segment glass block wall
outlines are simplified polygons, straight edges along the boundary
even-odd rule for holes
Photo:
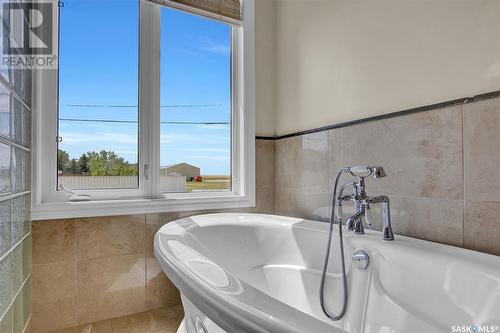
[[[0,66],[0,333],[7,333],[27,332],[31,315],[31,232],[30,209],[30,192],[31,186],[30,175],[31,163],[30,159],[31,135],[31,68],[18,69]],[[1,19],[0,27],[3,35],[14,29],[23,30],[18,27],[9,26],[8,20]],[[4,54],[4,36],[0,36],[0,56]]]

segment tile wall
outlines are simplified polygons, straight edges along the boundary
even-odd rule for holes
[[[34,221],[32,226],[33,248],[33,313],[32,326],[33,332],[40,333],[118,317],[162,308],[180,303],[179,292],[163,273],[153,254],[153,237],[162,225],[182,217],[203,213],[203,212],[146,214],[124,216],[66,219],[62,220]],[[257,163],[257,208],[241,209],[242,212],[272,212],[274,208],[274,141],[258,140],[256,144],[257,159],[263,163]]]
[[[368,164],[384,166],[387,178],[367,181],[368,191],[374,194],[384,194],[390,197],[394,231],[398,234],[500,255],[500,151],[500,97],[478,102],[369,122],[322,132],[276,140],[276,169],[275,206],[277,214],[323,220],[328,220],[331,184],[338,169],[344,166]],[[374,228],[380,230],[381,222],[378,218]]]
[[[15,69],[0,66],[0,333],[19,333],[28,330],[31,313],[31,259],[30,182],[31,112],[31,68]],[[4,54],[4,35],[9,31],[19,27],[10,27],[8,21],[2,19],[0,23],[1,36],[0,47],[0,55]]]

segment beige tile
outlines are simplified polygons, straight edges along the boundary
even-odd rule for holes
[[[275,191],[275,213],[304,218],[320,220],[328,219],[330,182],[329,181],[329,148],[328,131],[278,140],[276,144],[276,175],[277,179]]]
[[[274,214],[275,204],[275,190],[274,188],[268,189],[269,188],[266,188],[262,189],[257,189],[256,196],[256,212],[261,213],[270,214]]]
[[[146,214],[146,238],[145,236],[146,242],[145,246],[146,248],[146,253],[153,253],[154,237],[158,230],[164,225],[179,218],[179,213],[153,213],[151,214]]]
[[[145,252],[145,214],[137,215],[89,218],[77,219],[77,256],[78,260],[86,260],[90,259],[121,255],[143,253]]]
[[[76,313],[76,290],[77,286],[76,269],[76,262],[60,262],[33,266],[32,279],[33,284],[32,297],[33,306],[32,323],[33,332],[40,333],[62,328],[74,326],[77,324]]]
[[[280,214],[305,218],[324,220],[328,218],[330,185],[329,178],[329,149],[328,131],[278,140],[276,144],[276,165],[275,212]]]
[[[179,291],[167,277],[162,270],[153,254],[149,254],[146,258],[146,295],[147,309],[149,310],[156,309],[168,306],[180,304],[181,302]]]
[[[329,146],[328,131],[315,133],[301,136],[301,148],[298,153],[299,159],[299,173],[295,175],[297,189],[300,189],[302,193],[311,194],[326,192],[330,190],[329,177]]]
[[[335,175],[338,170],[343,167],[353,165],[384,165],[389,159],[389,152],[387,148],[391,146],[396,139],[393,134],[385,135],[381,135],[388,130],[381,121],[374,121],[361,124],[329,130],[330,162],[331,175]]]
[[[149,225],[158,225],[162,226],[167,223],[170,222],[179,218],[179,213],[175,212],[169,212],[165,213],[154,213],[146,214],[146,224]]]
[[[347,166],[366,165],[379,165],[386,168],[391,159],[391,155],[394,151],[394,143],[396,138],[392,133],[388,132],[384,124],[380,121],[375,121],[362,124],[335,129],[329,131],[329,185],[331,187],[338,171],[342,168]],[[367,187],[366,192],[372,195],[379,195],[382,191],[382,182],[380,179],[366,178]],[[341,179],[342,183],[356,180],[352,177],[347,175]]]
[[[465,207],[464,234],[464,247],[474,250],[488,253],[496,255],[500,255],[500,203],[496,202],[473,202],[467,201]]]
[[[274,174],[275,170],[275,141],[271,140],[256,140],[256,188],[274,188],[275,184],[275,178]]]
[[[146,307],[145,292],[145,259],[144,254],[130,254],[132,255],[115,256],[96,259],[78,261],[77,288],[77,318],[79,324],[83,324],[130,314],[145,311]]]
[[[76,261],[76,219],[63,219],[61,220],[39,221],[34,221],[32,224],[33,250],[33,264],[44,264],[65,261]]]
[[[137,314],[135,315],[112,319],[112,323],[113,333],[175,333],[184,315],[182,305],[174,306]]]
[[[419,113],[377,121],[336,129],[330,130],[330,181],[339,169],[345,166],[354,165],[382,165],[388,176],[382,180],[367,179],[367,192],[374,194],[380,193],[382,189],[386,194],[393,195],[458,199],[462,199],[462,151],[461,147],[462,135],[461,106]]]
[[[387,157],[387,164],[383,165],[386,170],[388,176],[383,179],[383,189],[386,194],[391,195],[427,197],[457,200],[463,199],[462,164],[462,106],[451,107],[382,120],[387,129],[381,131],[380,136],[393,135],[396,139],[392,145],[379,152]]]
[[[293,195],[293,216],[308,219],[322,221],[329,221],[330,204],[330,195],[328,192],[318,193],[309,193],[302,190],[296,190]]]
[[[275,213],[281,215],[290,216],[294,216],[295,212],[294,200],[295,194],[294,189],[289,189],[277,188],[275,194]]]
[[[455,246],[463,246],[463,201],[459,200],[450,200],[427,198],[405,197],[394,197],[390,196],[391,206],[390,205],[392,224],[394,233],[416,238],[422,239]]]
[[[296,175],[300,173],[299,162],[299,154],[301,147],[301,137],[292,137],[290,138],[280,139],[275,142],[275,184],[276,188],[296,188]]]
[[[74,327],[53,331],[50,333],[112,333],[112,331],[111,320],[105,320],[107,321],[103,321],[95,322],[90,324],[86,324]]]
[[[329,152],[328,131],[278,140],[276,143],[276,165],[275,169],[276,179],[276,188],[281,189],[300,189],[304,192],[313,193],[328,191],[329,187],[329,183],[328,179],[329,175]]]
[[[500,202],[500,98],[496,98],[475,103],[465,105],[464,120],[464,168],[465,190],[465,199],[473,201],[493,201]]]
[[[240,213],[251,213],[270,214],[274,214],[275,210],[275,188],[256,188],[256,207],[243,207],[237,210]]]

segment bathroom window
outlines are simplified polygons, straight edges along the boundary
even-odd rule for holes
[[[232,28],[230,24],[208,19],[166,7],[161,8],[161,21],[160,106],[160,192],[229,191],[231,188],[231,56],[232,52],[231,37]]]
[[[116,3],[111,1],[85,0],[66,0],[60,11],[59,44],[59,85],[57,175],[57,187],[74,190],[111,189],[139,188],[138,165],[139,158],[138,143],[139,117],[138,99],[139,45],[139,1],[123,1],[120,6],[120,15],[116,15]]]
[[[241,21],[190,9],[176,1],[129,0],[124,1],[68,0],[59,9],[59,65],[57,70],[37,71],[35,78],[35,99],[38,110],[35,129],[40,140],[34,143],[34,218],[48,218],[245,207],[251,206],[255,203],[254,118],[254,0],[242,1],[245,15]]]

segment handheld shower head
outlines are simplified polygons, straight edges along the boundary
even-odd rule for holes
[[[372,176],[375,178],[382,178],[386,176],[386,174],[382,166],[352,166],[350,168],[349,166],[349,171],[353,176],[358,177],[365,177]]]
[[[383,167],[378,166],[376,167],[372,167],[372,174],[374,178],[382,178],[386,176],[386,175],[385,171]]]

